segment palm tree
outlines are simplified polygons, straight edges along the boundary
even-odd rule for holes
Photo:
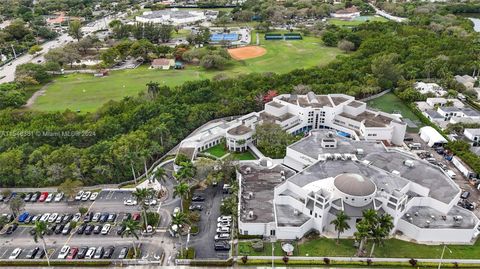
[[[178,233],[177,233],[179,237],[179,241],[181,245],[180,250],[181,255],[183,258],[183,243],[181,235],[180,227],[181,227],[188,222],[187,216],[185,213],[181,212],[178,213],[173,215],[172,216],[172,224],[173,224],[177,225],[178,229]]]
[[[357,231],[354,234],[355,238],[360,241],[360,245],[358,250],[357,255],[358,256],[360,257],[363,251],[365,243],[366,240],[369,235],[370,230],[370,226],[368,222],[364,219],[363,219],[357,223],[356,227]]]
[[[174,187],[173,197],[175,197],[179,196],[181,199],[181,209],[183,213],[183,200],[188,198],[190,190],[189,184],[182,182],[180,183]]]
[[[145,229],[147,228],[148,224],[147,215],[147,211],[149,207],[149,203],[147,203],[147,200],[151,199],[154,195],[154,190],[151,188],[145,188],[139,189],[141,188],[136,188],[136,189],[132,194],[135,198],[136,200],[138,205],[142,208],[142,212],[144,216]]]
[[[333,224],[337,233],[337,245],[339,242],[340,234],[344,232],[346,230],[350,229],[350,227],[348,223],[348,220],[350,220],[350,217],[346,215],[344,211],[340,211],[338,214],[337,212],[336,219],[330,222]]]
[[[167,178],[167,173],[165,169],[161,167],[157,167],[155,171],[154,172],[154,178],[160,182],[165,183]]]
[[[47,248],[44,236],[45,233],[46,235],[47,229],[47,225],[45,222],[41,221],[36,221],[35,224],[34,228],[35,232],[33,235],[33,240],[34,238],[35,243],[38,243],[38,239],[41,239],[42,241],[43,246],[43,250],[45,254],[47,261],[48,266],[50,266],[49,255],[47,252]]]
[[[180,170],[176,173],[176,177],[180,179],[182,181],[187,181],[193,178],[195,174],[195,168],[192,162],[190,161],[186,161],[188,162],[181,162],[180,165],[181,166]]]
[[[121,233],[121,237],[134,237],[132,243],[134,250],[135,257],[137,258],[137,250],[135,244],[135,239],[139,239],[138,233],[141,229],[138,222],[135,221],[131,219],[128,219],[122,223],[125,227],[124,231]]]
[[[368,224],[372,226],[376,224],[377,222],[377,212],[373,209],[367,209],[362,212],[363,218],[364,219],[365,219]]]

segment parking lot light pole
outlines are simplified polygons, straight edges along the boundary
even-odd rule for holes
[[[441,265],[443,260],[445,249],[449,249],[447,250],[451,253],[453,252],[447,247],[445,243],[444,244],[444,245],[440,259],[438,267],[438,269],[442,268],[441,267]]]
[[[271,236],[272,252],[272,269],[274,268],[274,253],[276,238],[273,236]]]

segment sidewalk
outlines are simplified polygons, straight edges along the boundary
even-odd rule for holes
[[[410,258],[378,258],[360,257],[317,257],[295,256],[289,256],[289,260],[301,260],[305,261],[314,260],[319,260],[323,261],[326,258],[330,259],[332,261],[360,262],[365,261],[369,259],[373,262],[409,262]],[[455,263],[453,262],[468,264],[480,264],[480,259],[415,259],[419,262],[436,263],[442,262],[443,263]],[[248,256],[252,259],[272,260],[272,256]],[[284,256],[274,256],[274,260],[282,260]],[[237,256],[237,260],[242,258]]]

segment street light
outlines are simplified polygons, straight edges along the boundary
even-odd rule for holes
[[[438,267],[438,269],[442,268],[441,267],[441,265],[443,260],[445,249],[449,249],[448,250],[452,255],[452,252],[446,245],[445,243],[444,245],[440,259]]]
[[[276,237],[275,236],[271,236],[270,240],[272,244],[272,269],[274,268],[274,252],[275,246],[274,246],[276,241]]]

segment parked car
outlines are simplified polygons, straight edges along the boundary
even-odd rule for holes
[[[102,213],[98,212],[94,214],[92,220],[92,222],[98,222],[101,216],[101,214]]]
[[[18,225],[17,223],[13,223],[9,226],[8,227],[6,231],[6,234],[11,234],[17,229]]]
[[[93,213],[91,212],[87,212],[89,213],[86,213],[83,219],[84,222],[91,222],[93,217]]]
[[[33,194],[34,193],[27,193],[24,198],[24,202],[29,202]]]
[[[226,233],[223,233],[215,235],[214,239],[215,241],[228,240],[230,239],[230,234]]]
[[[54,233],[56,234],[60,234],[63,230],[65,226],[64,224],[58,224],[55,229]]]
[[[125,259],[127,256],[129,248],[127,247],[123,247],[120,251],[119,256],[118,254],[118,259]]]
[[[26,259],[33,259],[39,250],[39,247],[35,247],[35,248],[30,249],[26,255]]]
[[[86,254],[88,250],[88,247],[80,247],[76,256],[77,259],[84,259]]]
[[[40,214],[33,216],[33,217],[31,221],[33,223],[34,223],[39,220],[40,220],[43,215],[41,214]]]
[[[460,197],[462,199],[468,199],[470,195],[470,192],[466,191],[462,192],[462,193]]]
[[[26,221],[25,220],[29,217],[29,213],[27,212],[22,213],[18,218],[18,221],[22,223]]]
[[[37,200],[38,200],[40,196],[40,192],[35,192],[37,193],[34,193],[29,201],[32,202],[37,202]]]
[[[96,250],[96,248],[94,247],[90,247],[87,251],[85,257],[85,259],[92,259],[94,257]]]
[[[24,223],[26,224],[33,223],[32,221],[35,216],[34,215],[30,215],[25,219]]]
[[[55,232],[57,225],[55,224],[51,225],[48,225],[47,228],[47,235],[51,235]]]
[[[114,222],[116,220],[117,214],[113,213],[112,213],[108,215],[107,221],[110,222]]]
[[[91,224],[87,224],[87,225],[84,232],[85,235],[90,235],[93,231],[94,227],[95,226]]]
[[[132,219],[135,221],[139,221],[140,219],[140,213],[135,213],[132,215]]]
[[[217,251],[226,251],[230,250],[231,247],[229,243],[225,241],[218,241],[220,242],[215,242],[214,245],[214,249]]]
[[[99,193],[97,192],[93,192],[90,196],[89,200],[91,201],[95,201]]]
[[[216,232],[219,233],[230,233],[230,228],[228,227],[219,227],[221,228],[217,228]]]
[[[144,201],[145,205],[152,206],[157,205],[157,200],[155,199],[148,199]]]
[[[66,235],[70,234],[71,228],[72,230],[70,223],[67,223],[64,227],[62,231],[62,235]]]
[[[231,224],[227,222],[219,222],[221,223],[217,223],[217,228],[220,228],[225,227],[230,228]]]
[[[220,222],[230,222],[232,221],[232,217],[230,216],[221,216],[217,218],[217,221]]]
[[[58,259],[65,259],[69,253],[70,249],[70,246],[66,245],[64,245],[61,249],[58,255]]]
[[[40,249],[35,256],[34,259],[43,259],[45,256],[45,251],[42,249]]]
[[[64,194],[61,192],[60,192],[56,194],[54,200],[56,202],[60,202],[63,198]]]
[[[81,201],[88,201],[89,197],[90,199],[91,192],[89,191],[87,191],[83,193],[81,197]]]
[[[137,205],[137,201],[133,199],[128,199],[124,201],[124,205],[129,206],[133,206]]]
[[[196,202],[200,202],[205,201],[205,198],[203,196],[199,195],[194,195],[191,200],[191,201]]]
[[[81,217],[81,214],[80,213],[76,213],[74,216],[73,214],[72,221],[77,222],[79,222]]]
[[[71,248],[69,252],[67,257],[65,258],[70,259],[74,259],[76,256],[78,252],[78,248],[74,247],[72,248]]]
[[[62,222],[64,215],[63,214],[59,214],[55,220],[55,223],[58,224],[62,223]]]
[[[114,246],[109,246],[111,247],[107,247],[105,250],[105,252],[102,257],[104,259],[110,259],[113,255],[113,251],[114,253],[115,248]]]
[[[122,219],[122,222],[126,221],[132,218],[130,217],[132,216],[131,213],[125,213]]]
[[[49,193],[46,199],[45,198],[45,202],[49,203],[53,201],[52,200],[54,199],[54,194],[53,193]]]
[[[12,252],[10,256],[9,255],[9,259],[17,259],[21,253],[22,251],[22,249],[20,248],[15,248]]]
[[[99,259],[102,258],[102,257],[104,253],[104,247],[98,247],[95,252],[94,257],[95,259]]]
[[[40,219],[40,221],[47,222],[48,222],[48,220],[50,217],[50,213],[46,213],[42,215]]]
[[[82,223],[78,228],[76,232],[76,233],[80,235],[84,233],[87,225],[86,223]]]
[[[40,202],[44,202],[48,196],[48,192],[42,192],[40,196],[39,197],[38,201]]]
[[[58,216],[58,214],[56,213],[54,213],[50,215],[48,219],[48,222],[51,223],[55,222]]]
[[[99,222],[102,223],[106,222],[108,218],[109,214],[107,213],[102,213],[99,219]]]
[[[80,201],[81,200],[84,193],[83,189],[82,191],[81,189],[76,195],[74,199],[77,201]]]
[[[111,228],[111,225],[107,223],[108,224],[105,224],[101,230],[101,234],[103,235],[107,235],[109,232]]]
[[[102,225],[96,225],[93,230],[94,235],[95,234],[99,234],[100,233],[102,229]]]
[[[117,230],[116,231],[117,235],[121,235],[125,229],[126,227],[126,226],[122,224],[117,226]]]
[[[190,205],[189,208],[190,211],[196,211],[194,210],[201,211],[203,210],[203,206],[198,204],[194,205]]]

